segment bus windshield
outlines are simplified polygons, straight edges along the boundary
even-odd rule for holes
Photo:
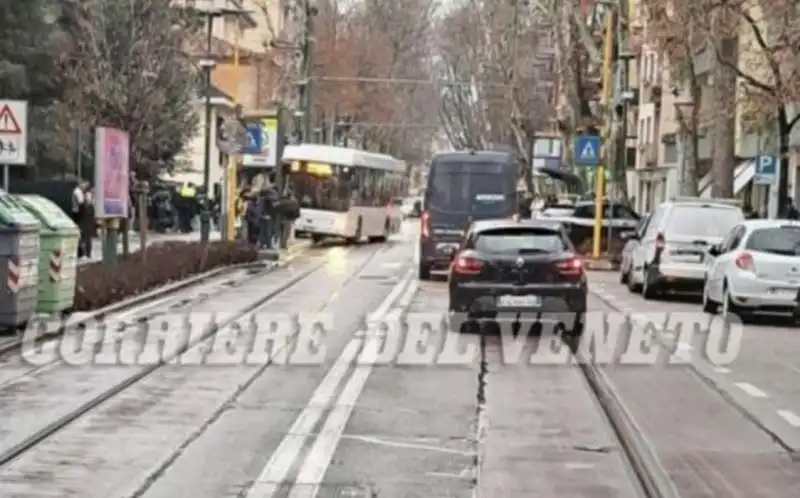
[[[288,184],[290,189],[299,201],[301,208],[306,208],[342,212],[348,211],[350,204],[351,184],[352,172],[339,166],[329,165],[325,168],[321,165],[305,164],[301,167],[295,168],[289,175]]]

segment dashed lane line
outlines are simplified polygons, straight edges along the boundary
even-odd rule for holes
[[[787,422],[791,425],[796,428],[800,428],[800,417],[793,412],[789,410],[778,410],[777,412],[779,416],[780,416]]]
[[[754,385],[746,382],[735,382],[734,385],[750,396],[758,398],[765,398],[769,397],[767,393],[763,391]]]
[[[623,303],[618,297],[613,294],[595,288],[590,291],[597,295],[617,309],[634,317],[637,313],[628,305]],[[753,384],[746,382],[736,382],[732,384],[751,397],[762,399],[770,397],[767,393]],[[790,410],[780,409],[776,411],[782,419],[794,428],[800,428],[800,416]],[[724,375],[730,374],[732,370],[725,367],[716,367],[712,370],[717,374]],[[678,344],[678,349],[691,350],[692,346],[685,344]],[[662,331],[663,334],[670,331]]]

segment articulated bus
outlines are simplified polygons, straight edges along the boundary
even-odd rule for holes
[[[297,233],[308,234],[315,243],[330,237],[342,238],[351,243],[358,243],[365,237],[371,242],[381,242],[400,230],[403,215],[392,206],[392,198],[405,195],[408,183],[405,163],[389,155],[373,153],[356,149],[314,144],[286,145],[282,157],[289,187],[300,202],[301,214],[294,224]]]

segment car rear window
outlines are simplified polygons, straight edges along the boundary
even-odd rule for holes
[[[722,206],[708,205],[692,205],[682,206],[678,205],[674,207],[668,219],[665,231],[667,235],[671,234],[685,236],[720,238],[725,236],[734,226],[744,220],[744,215],[740,209]]]
[[[497,253],[511,253],[515,254],[526,253],[558,253],[566,251],[570,248],[567,241],[560,232],[548,229],[524,228],[505,228],[480,232],[475,241],[475,249],[482,252]]]
[[[429,209],[445,212],[484,214],[499,214],[506,210],[509,202],[513,200],[513,196],[509,198],[509,166],[496,163],[456,163],[448,162],[435,164],[426,194],[426,205]]]
[[[744,248],[755,251],[794,256],[800,255],[800,227],[786,226],[788,227],[778,227],[757,229],[750,234]]]

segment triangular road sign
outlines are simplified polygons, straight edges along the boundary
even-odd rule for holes
[[[582,150],[580,152],[579,156],[581,160],[586,161],[592,161],[597,159],[597,153],[594,146],[593,142],[587,141],[584,145]]]
[[[5,105],[0,112],[0,134],[20,134],[21,130],[17,121],[9,105]]]

